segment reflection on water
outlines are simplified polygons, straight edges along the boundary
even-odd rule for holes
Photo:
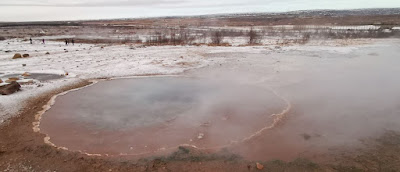
[[[41,124],[41,131],[49,135],[52,142],[59,146],[67,147],[71,150],[79,150],[90,153],[109,154],[137,154],[164,149],[184,144],[188,144],[203,148],[216,147],[242,139],[248,136],[273,122],[271,114],[280,112],[286,106],[284,102],[270,91],[255,87],[225,83],[212,82],[198,79],[166,77],[161,78],[124,79],[101,82],[92,86],[57,98],[56,104],[44,114]]]
[[[13,78],[13,77],[29,79],[35,79],[41,81],[45,81],[59,79],[64,77],[63,75],[55,74],[38,73],[30,73],[29,76],[23,76],[20,74],[9,74],[2,76],[0,76],[2,78]]]
[[[361,48],[347,55],[333,54],[320,54],[324,57],[336,56],[336,58],[325,58],[302,57],[301,61],[308,58],[309,62],[300,71],[281,73],[278,80],[285,86],[277,86],[276,90],[291,102],[292,108],[287,121],[274,132],[269,132],[248,144],[233,149],[238,153],[254,160],[267,160],[276,159],[291,160],[309,153],[309,158],[315,158],[315,154],[326,153],[330,150],[346,147],[357,148],[363,145],[362,140],[369,138],[376,138],[388,130],[400,131],[400,77],[400,67],[399,48],[395,46],[386,46],[384,47],[373,47]],[[305,52],[298,52],[293,55],[299,58]],[[295,77],[297,82],[284,84]]]

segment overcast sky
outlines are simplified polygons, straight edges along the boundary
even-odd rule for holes
[[[193,15],[207,14],[230,13],[259,12],[278,12],[298,10],[319,9],[345,9],[368,8],[389,8],[400,7],[400,0],[231,0],[227,1],[215,0],[0,0],[0,21],[39,21],[62,20],[104,19],[117,18],[151,17],[160,16]]]

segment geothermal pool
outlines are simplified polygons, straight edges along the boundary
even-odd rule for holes
[[[202,149],[219,149],[247,139],[264,128],[270,126],[276,117],[271,115],[281,113],[287,106],[286,102],[272,91],[264,88],[217,81],[210,81],[196,78],[174,77],[152,77],[148,78],[120,79],[100,82],[91,86],[57,97],[55,104],[43,114],[40,127],[41,132],[47,134],[50,138],[50,142],[60,147],[64,147],[73,151],[80,151],[91,154],[114,155],[138,155],[159,152],[166,150],[174,150],[181,145],[193,146]]]

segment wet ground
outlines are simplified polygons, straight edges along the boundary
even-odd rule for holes
[[[124,155],[132,155],[149,154],[162,151],[175,151],[181,145],[191,146],[201,149],[213,149],[217,150],[242,141],[267,126],[271,125],[276,117],[271,115],[281,113],[287,106],[283,100],[271,91],[260,87],[212,81],[196,78],[158,77],[136,79],[123,79],[107,81],[102,81],[90,87],[58,97],[55,105],[43,115],[40,127],[42,133],[46,133],[50,137],[50,141],[56,145],[74,151],[80,151],[91,154]]]
[[[1,78],[14,78],[14,77],[26,79],[32,79],[40,81],[46,81],[58,79],[65,77],[62,75],[56,74],[38,73],[29,73],[29,76],[22,76],[22,74],[13,74],[1,75],[3,73],[0,73],[0,79]]]

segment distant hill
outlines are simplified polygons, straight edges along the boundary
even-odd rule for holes
[[[400,15],[400,8],[375,8],[373,9],[363,9],[343,10],[307,10],[295,11],[276,13],[258,13],[238,14],[233,14],[233,16],[239,16],[244,15],[263,16],[268,15],[266,16],[277,15],[286,15],[307,16],[339,16],[337,17],[344,16],[359,16],[380,15]]]

